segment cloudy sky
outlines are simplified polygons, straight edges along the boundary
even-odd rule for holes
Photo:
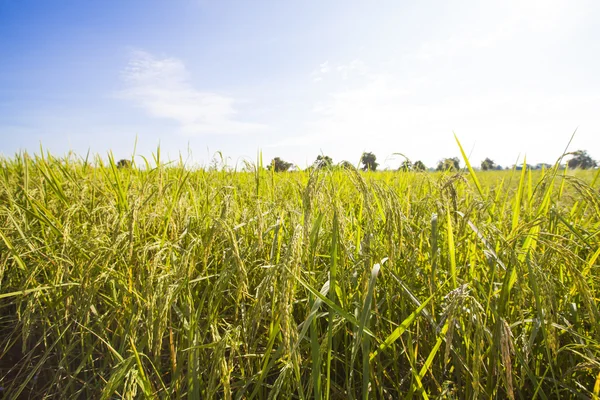
[[[460,155],[453,136],[455,132],[476,165],[486,156],[505,166],[526,155],[531,163],[555,161],[577,128],[571,150],[586,149],[597,160],[600,156],[600,4],[597,0],[442,1],[274,0],[124,0],[87,1],[65,0],[0,0],[0,154],[9,156],[20,150],[39,151],[40,145],[58,155],[68,152],[105,154],[111,150],[117,159],[131,156],[137,136],[137,153],[148,156],[158,147],[172,159],[192,155],[192,162],[204,164],[219,150],[232,164],[255,159],[259,149],[267,160],[279,156],[304,168],[320,154],[356,163],[363,151],[373,151],[381,163],[394,168],[401,160],[393,153],[402,153],[431,167],[441,158]]]

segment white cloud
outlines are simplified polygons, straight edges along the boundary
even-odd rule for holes
[[[576,23],[584,21],[582,3],[572,4],[563,0],[540,1],[536,0],[513,1],[486,3],[479,7],[466,7],[460,18],[432,33],[413,45],[399,44],[398,51],[381,53],[377,51],[359,53],[362,59],[343,64],[331,60],[318,66],[310,76],[324,81],[314,87],[314,99],[300,129],[274,145],[280,151],[302,147],[308,151],[317,147],[335,159],[372,150],[382,159],[395,152],[404,153],[413,160],[420,159],[430,166],[442,157],[460,156],[452,132],[456,131],[467,153],[471,151],[474,163],[489,156],[502,165],[512,165],[519,154],[526,154],[530,162],[553,162],[561,153],[574,129],[579,127],[572,148],[588,148],[598,140],[593,137],[600,127],[596,114],[600,106],[600,97],[596,93],[597,80],[590,77],[587,83],[571,72],[584,71],[561,55],[579,46],[571,39],[584,32]]]
[[[198,90],[193,87],[189,80],[189,74],[184,63],[180,60],[175,58],[158,58],[146,52],[136,50],[133,54],[128,66],[122,74],[126,87],[120,94],[123,98],[131,100],[135,105],[142,108],[151,116],[173,120],[180,125],[182,133],[189,135],[204,134],[243,134],[257,132],[265,127],[261,124],[237,121],[236,117],[235,100],[230,97],[216,93]]]
[[[348,79],[351,74],[355,73],[359,75],[364,75],[367,71],[367,65],[362,61],[356,59],[347,64],[338,65],[336,70],[341,73],[341,76],[344,80]]]
[[[329,66],[329,61],[325,61],[325,62],[319,65],[319,67],[312,72],[311,77],[312,77],[314,82],[318,82],[323,80],[323,76],[329,73],[331,69],[330,64]]]
[[[456,132],[467,152],[473,149],[472,160],[477,164],[480,159],[490,157],[503,165],[511,165],[519,154],[526,154],[531,162],[553,162],[561,153],[574,129],[581,126],[576,137],[584,140],[599,127],[595,114],[600,105],[600,96],[581,93],[551,93],[531,91],[526,88],[508,88],[488,86],[486,91],[462,91],[443,90],[446,82],[425,77],[405,78],[394,73],[370,71],[360,79],[348,80],[324,94],[313,104],[312,113],[304,125],[302,133],[275,143],[272,147],[311,148],[318,146],[335,159],[366,151],[373,151],[382,159],[398,151],[415,160],[420,159],[430,166],[443,157],[460,155],[452,133]]]
[[[319,72],[323,74],[328,73],[331,69],[327,60],[326,62],[322,63],[319,68]]]
[[[339,77],[343,80],[346,80],[353,75],[359,76],[367,74],[368,69],[365,63],[360,60],[356,59],[346,64],[331,65],[329,61],[326,61],[313,71],[311,75],[315,83],[323,80],[325,76],[330,75],[335,72],[335,77]]]
[[[562,37],[580,21],[590,2],[586,1],[574,2],[566,0],[510,0],[503,2],[489,2],[481,3],[479,8],[474,8],[471,14],[465,16],[466,24],[460,24],[451,31],[447,32],[447,37],[436,38],[422,42],[416,53],[408,55],[408,57],[423,60],[438,61],[437,58],[454,56],[459,55],[467,57],[481,49],[491,48],[504,42],[517,41],[541,35],[548,41]]]

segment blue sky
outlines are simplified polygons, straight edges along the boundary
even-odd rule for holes
[[[402,159],[392,154],[400,153],[433,167],[440,158],[459,155],[452,132],[456,132],[475,164],[487,156],[506,166],[526,154],[529,162],[553,162],[560,155],[573,131],[578,128],[571,150],[587,149],[595,159],[600,156],[600,2],[555,0],[423,2],[334,0],[306,1],[159,0],[129,1],[0,0],[0,153],[9,156],[20,150],[39,151],[40,145],[56,154],[93,152],[104,155],[111,149],[117,159],[130,156],[137,138],[137,153],[148,156],[160,144],[162,153],[175,160],[181,154],[192,162],[206,165],[218,150],[233,164],[255,159],[259,148],[267,161],[276,155],[304,167],[321,154],[357,162],[363,151],[373,151],[381,163],[394,168]]]

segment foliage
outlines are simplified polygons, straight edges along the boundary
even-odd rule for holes
[[[375,171],[379,165],[376,161],[376,156],[371,152],[364,152],[361,157],[361,162],[363,165],[362,170],[365,171]]]
[[[400,171],[406,171],[404,172],[411,171],[413,168],[413,164],[409,161],[411,160],[405,159],[401,164],[398,169]]]
[[[550,164],[546,163],[538,163],[534,168],[534,169],[539,170],[544,169],[548,169],[554,167]]]
[[[267,169],[269,170],[273,170],[276,172],[284,172],[289,170],[293,165],[294,164],[285,161],[278,157],[275,157],[268,166]]]
[[[439,161],[436,170],[439,171],[458,171],[460,168],[460,162],[457,156],[453,158],[445,158]]]
[[[345,161],[341,161],[338,165],[344,169],[352,170],[356,170],[356,168],[353,164],[348,161],[344,160]]]
[[[486,158],[485,160],[481,162],[481,169],[485,171],[499,169],[495,162],[489,158]]]
[[[419,160],[412,165],[414,171],[426,171],[427,169],[427,168],[423,162]]]
[[[130,168],[131,166],[131,160],[126,159],[122,159],[117,162],[117,167],[120,168]]]
[[[314,163],[312,164],[317,168],[329,168],[333,166],[333,161],[331,157],[323,155],[318,155]]]
[[[578,168],[583,169],[587,169],[596,168],[597,164],[585,150],[579,150],[572,153],[573,157],[567,162],[568,167],[572,169]]]
[[[122,169],[96,161],[20,156],[0,160],[0,379],[3,398],[164,398],[230,398],[243,399],[292,398],[469,398],[595,398],[600,368],[600,235],[599,192],[596,172],[579,170],[481,173],[476,189],[474,175],[362,173],[353,168],[274,175],[257,166],[250,172],[188,170],[180,165]]]

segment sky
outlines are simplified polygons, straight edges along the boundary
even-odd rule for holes
[[[460,156],[454,132],[476,166],[487,157],[507,167],[526,156],[529,163],[555,162],[576,130],[570,150],[586,149],[594,159],[600,159],[600,3],[596,0],[542,0],[464,1],[254,0],[115,0],[93,1],[57,0],[0,0],[0,154],[8,158],[19,151],[86,154],[113,155],[117,159],[140,155],[148,157],[159,148],[163,157],[206,166],[217,156],[233,166],[255,161],[260,150],[266,162],[277,156],[306,168],[321,154],[357,164],[363,152],[374,152],[383,168],[395,168],[407,157],[433,168],[441,158]]]

